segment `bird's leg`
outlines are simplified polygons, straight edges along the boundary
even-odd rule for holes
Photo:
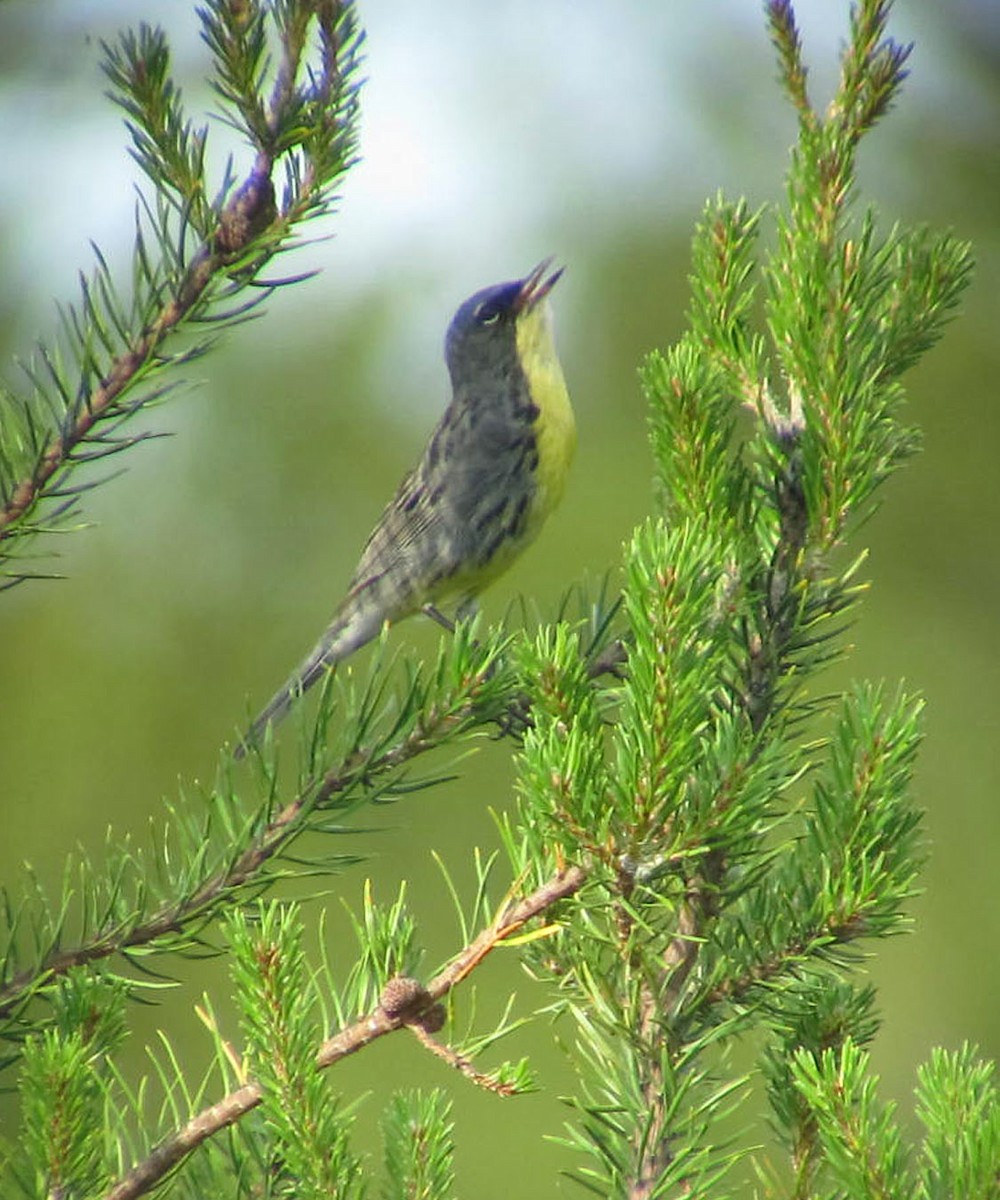
[[[449,632],[454,634],[455,630],[455,624],[436,607],[432,603],[423,605],[422,612]]]
[[[434,605],[430,603],[425,604],[422,608],[423,613],[449,632],[454,634],[458,623],[472,619],[478,611],[478,602],[475,596],[468,596],[457,606],[455,621],[451,620]]]
[[[466,596],[459,605],[456,612],[456,622],[463,621],[472,620],[477,613],[479,608],[478,599],[474,596]]]

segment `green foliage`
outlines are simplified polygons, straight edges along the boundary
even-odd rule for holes
[[[919,732],[919,702],[864,685],[845,696],[829,733],[834,698],[815,693],[813,678],[843,647],[843,623],[860,596],[859,556],[840,565],[844,540],[869,515],[873,493],[914,447],[914,436],[901,422],[899,374],[937,338],[970,274],[968,249],[950,238],[897,229],[880,236],[872,211],[855,220],[851,211],[856,146],[896,95],[907,50],[883,39],[886,7],[875,2],[858,6],[836,96],[823,116],[810,107],[791,6],[775,2],[768,10],[800,128],[774,250],[755,256],[762,215],[718,196],[707,208],[694,238],[690,331],[671,352],[651,354],[642,371],[664,516],[639,528],[625,558],[626,677],[601,700],[576,700],[582,678],[567,637],[536,643],[531,662],[534,725],[521,753],[522,824],[536,857],[543,810],[565,854],[587,852],[593,863],[582,908],[563,928],[557,945],[533,953],[533,971],[559,980],[560,1008],[576,1023],[583,1095],[571,1142],[595,1160],[584,1176],[596,1194],[642,1196],[716,1192],[729,1159],[711,1135],[742,1081],[714,1085],[718,1057],[728,1040],[767,1014],[784,1037],[871,1035],[870,998],[843,981],[859,939],[898,932],[920,860],[919,817],[908,795]],[[820,1154],[852,1195],[884,1194],[901,1157],[900,1141],[857,1062],[856,1138],[837,1149],[801,1097],[793,1103],[769,1049],[772,1100],[781,1122],[815,1130],[809,1147],[792,1140],[803,1182]],[[808,799],[794,796],[806,774],[814,779]],[[613,726],[603,738],[595,726],[599,711]]]
[[[994,1082],[995,1064],[977,1059],[975,1049],[964,1044],[957,1052],[933,1049],[929,1061],[920,1068],[917,1092],[917,1114],[926,1131],[918,1173],[920,1194],[931,1200],[964,1197],[970,1200],[987,1200],[1000,1194],[996,1165],[1000,1162],[1000,1114]]]
[[[523,638],[518,645],[519,670],[524,678],[533,680],[531,723],[523,743],[518,781],[521,796],[520,821],[531,842],[524,866],[531,865],[537,879],[552,866],[553,850],[573,851],[584,836],[597,845],[605,839],[610,816],[605,803],[607,780],[604,758],[604,733],[596,696],[589,681],[577,634],[563,624],[541,629],[534,640]]]
[[[877,1101],[878,1078],[871,1073],[868,1056],[861,1046],[871,1038],[874,1022],[869,1015],[859,1022],[858,1011],[870,1011],[873,997],[869,989],[855,1000],[844,988],[840,1012],[828,1005],[822,1015],[803,1009],[796,1029],[787,1031],[782,1060],[776,1054],[771,1062],[775,1111],[787,1134],[797,1169],[796,1196],[836,1194],[854,1200],[882,1197],[921,1200],[985,1200],[1000,1194],[998,1179],[1000,1114],[993,1084],[994,1065],[978,1060],[968,1045],[953,1053],[938,1049],[918,1072],[917,1115],[926,1132],[921,1143],[910,1150],[895,1119],[895,1106]],[[834,1194],[819,1189],[834,1186]]]
[[[770,1195],[817,1198],[995,1196],[1000,1175],[1000,1120],[990,1068],[967,1052],[932,1055],[916,1094],[925,1143],[912,1149],[878,1090],[864,1049],[878,1030],[874,994],[851,977],[871,941],[903,930],[923,851],[910,785],[920,736],[920,700],[867,683],[830,696],[821,681],[863,591],[857,534],[881,486],[916,446],[903,417],[900,375],[938,339],[971,272],[967,246],[925,230],[881,229],[875,213],[854,211],[856,147],[896,99],[909,50],[886,37],[887,4],[858,3],[835,95],[824,113],[812,107],[791,3],[771,0],[767,18],[799,126],[772,250],[757,246],[768,212],[717,195],[694,232],[688,333],[642,363],[659,509],[627,539],[620,597],[516,635],[463,622],[429,667],[386,660],[384,644],[366,675],[344,668],[328,681],[314,713],[299,704],[297,748],[266,738],[241,765],[225,750],[213,785],[181,796],[148,850],[110,841],[104,863],[73,862],[55,902],[32,881],[5,893],[0,1028],[10,1064],[20,1061],[26,1155],[10,1171],[26,1193],[144,1195],[167,1178],[177,1194],[360,1196],[368,1169],[352,1138],[353,1098],[336,1093],[331,1069],[375,1040],[405,1030],[467,1085],[508,1097],[537,1085],[523,1060],[483,1070],[479,1062],[527,1019],[513,997],[481,997],[468,980],[497,946],[517,946],[533,981],[533,1014],[551,1018],[578,1071],[564,1143],[576,1155],[572,1179],[600,1197],[726,1196],[739,1170],[754,1169]],[[161,33],[144,27],[106,51],[108,76],[127,117],[133,153],[155,190],[136,244],[133,299],[121,306],[103,264],[63,333],[75,366],[40,349],[34,398],[12,400],[0,465],[0,539],[38,530],[38,507],[60,498],[71,463],[133,444],[115,431],[156,394],[141,388],[210,343],[168,344],[193,322],[238,323],[255,303],[231,303],[244,287],[275,287],[257,274],[301,220],[325,210],[354,150],[356,34],[351,8],[325,0],[212,0],[200,14],[222,113],[251,149],[255,164],[240,186],[229,175],[212,201],[204,177],[205,134],[186,115]],[[264,897],[278,881],[324,879],[350,861],[339,836],[359,807],[433,786],[445,776],[433,752],[463,753],[485,733],[508,738],[515,750],[517,808],[497,820],[504,855],[474,853],[471,900],[440,863],[462,944],[428,977],[405,886],[385,905],[366,886],[351,924],[359,949],[346,969],[306,956],[300,909]],[[138,1086],[116,1069],[127,1001],[168,983],[181,955],[230,954],[240,1049],[208,1000],[199,1008],[216,1056],[196,1085],[164,1041]],[[386,1099],[384,1197],[450,1195],[455,1164],[450,1105],[438,1092]],[[776,1171],[726,1124],[749,1084],[729,1061],[733,1045],[752,1031],[764,1042],[759,1063],[784,1164]],[[76,504],[76,484],[48,514],[65,518]],[[281,161],[285,188],[278,200],[271,173]]]
[[[817,1058],[803,1050],[797,1053],[792,1064],[793,1076],[815,1122],[818,1141],[823,1154],[824,1170],[845,1194],[852,1197],[908,1197],[914,1194],[898,1129],[893,1122],[893,1106],[879,1103],[876,1095],[877,1081],[868,1070],[867,1055],[848,1038],[838,1050],[824,1050]]]
[[[180,91],[171,76],[170,49],[162,30],[142,23],[137,34],[126,30],[117,46],[105,44],[105,72],[112,86],[112,96],[127,115],[126,125],[132,141],[132,156],[162,196],[187,217],[194,231],[204,240],[211,231],[213,217],[204,186],[204,159],[208,133],[207,126],[196,130],[185,114]]]
[[[263,1119],[273,1142],[272,1185],[275,1193],[314,1198],[360,1194],[360,1165],[350,1152],[347,1140],[349,1126],[330,1099],[327,1084],[316,1063],[316,1048],[322,1036],[315,990],[303,952],[297,910],[273,907],[261,908],[252,920],[237,910],[227,925],[234,956],[233,975],[240,1007],[247,1066],[261,1086]]]
[[[113,1174],[105,1140],[107,1057],[120,1047],[125,1034],[124,991],[116,981],[80,971],[62,981],[52,993],[53,1018],[48,1027],[30,1035],[25,1042],[19,1083],[23,1117],[24,1164],[32,1164],[36,1177],[31,1180],[23,1169],[19,1181],[25,1193],[87,1197],[103,1189]]]
[[[168,808],[164,826],[151,829],[148,849],[108,840],[105,862],[98,867],[85,858],[67,863],[62,894],[54,905],[29,875],[20,893],[2,890],[4,929],[0,967],[0,1039],[16,1044],[34,1019],[25,1011],[70,970],[117,956],[129,987],[146,990],[164,983],[151,964],[167,955],[199,956],[218,952],[211,923],[235,904],[246,903],[283,878],[330,874],[356,859],[341,849],[346,817],[362,805],[389,800],[439,782],[439,773],[420,778],[407,773],[413,761],[431,749],[455,746],[498,717],[515,696],[518,683],[498,659],[506,640],[500,633],[478,642],[468,625],[445,644],[431,667],[411,667],[402,679],[378,657],[360,682],[348,670],[335,677],[322,698],[318,722],[303,738],[296,785],[286,790],[272,744],[253,756],[250,779],[236,776],[230,752],[223,752],[214,785],[182,796]],[[296,842],[308,832],[324,835],[323,850],[310,859],[296,853]]]
[[[340,993],[335,993],[337,1023],[342,1024],[372,1008],[377,1002],[387,983],[396,976],[411,977],[416,974],[420,956],[415,940],[416,930],[414,922],[405,905],[405,885],[401,885],[399,894],[391,906],[380,906],[374,902],[370,886],[366,884],[360,917],[349,914],[359,950],[358,956],[351,968],[346,985]]]
[[[782,990],[766,1008],[767,1020],[772,1033],[761,1062],[762,1073],[767,1085],[774,1127],[795,1165],[801,1181],[817,1165],[814,1114],[795,1084],[794,1058],[801,1049],[817,1057],[825,1051],[842,1047],[849,1038],[859,1047],[869,1044],[877,1033],[879,1022],[875,1012],[875,990],[870,986],[861,989],[852,982],[814,973],[805,973]]]
[[[21,1082],[24,1151],[37,1170],[37,1193],[84,1196],[98,1192],[104,1185],[108,1175],[101,1157],[103,1105],[100,1086],[93,1072],[90,1050],[79,1033],[64,1037],[53,1027],[27,1040]]]
[[[156,434],[126,432],[135,417],[177,387],[177,370],[210,349],[222,332],[250,318],[277,288],[309,276],[263,279],[264,266],[289,247],[300,223],[331,211],[337,187],[355,158],[359,34],[350,0],[298,0],[286,3],[212,1],[199,10],[204,38],[213,53],[212,81],[228,124],[241,135],[253,167],[238,185],[231,163],[224,178],[213,186],[205,170],[208,130],[188,117],[171,71],[169,47],[162,30],[145,25],[103,48],[111,98],[125,111],[132,152],[154,192],[139,194],[129,287],[118,285],[100,249],[92,275],[81,274],[79,301],[59,309],[59,331],[50,342],[39,341],[32,360],[21,364],[28,387],[0,386],[0,588],[46,572],[23,565],[35,535],[69,528],[80,512],[81,495],[101,480],[85,469]],[[280,167],[285,182],[277,198],[273,175]]]
[[[454,1146],[450,1104],[440,1090],[425,1094],[415,1091],[395,1095],[385,1113],[382,1124],[387,1179],[382,1191],[383,1200],[443,1200],[452,1194]]]

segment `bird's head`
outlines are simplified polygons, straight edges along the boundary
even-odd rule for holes
[[[506,372],[517,362],[519,339],[523,346],[535,324],[541,329],[546,321],[546,298],[562,274],[562,268],[549,272],[552,258],[541,262],[526,278],[487,287],[477,292],[460,306],[448,329],[445,342],[445,356],[454,384],[464,382],[470,371]]]

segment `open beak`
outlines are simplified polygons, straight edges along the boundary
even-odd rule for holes
[[[520,289],[513,306],[514,310],[517,314],[533,309],[547,296],[562,275],[564,268],[560,268],[545,276],[554,260],[550,257],[543,261],[521,282]]]

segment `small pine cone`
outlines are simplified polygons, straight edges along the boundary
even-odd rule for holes
[[[407,1021],[416,1018],[428,1004],[429,996],[422,984],[410,977],[394,976],[386,982],[380,996],[379,1004],[383,1011],[390,1019]]]

